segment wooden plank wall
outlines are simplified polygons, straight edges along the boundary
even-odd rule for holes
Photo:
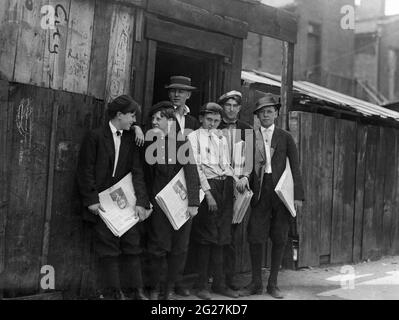
[[[327,117],[323,115],[299,112],[299,148],[301,168],[305,186],[306,198],[302,211],[298,217],[299,247],[299,256],[298,267],[315,266],[325,263],[347,263],[380,258],[384,255],[398,254],[399,214],[397,207],[399,199],[398,138],[399,130],[391,128],[366,125],[345,120]]]
[[[97,127],[103,119],[104,104],[98,100],[82,95],[62,92],[34,86],[18,84],[6,86],[2,82],[0,94],[2,139],[7,138],[9,143],[1,143],[0,155],[2,160],[1,164],[0,179],[5,188],[1,188],[0,227],[0,273],[2,280],[2,288],[6,297],[11,297],[34,294],[40,290],[40,269],[44,262],[55,267],[56,289],[72,293],[76,295],[94,288],[95,272],[94,257],[91,245],[91,234],[82,223],[79,200],[74,183],[78,152],[82,138],[87,129]],[[4,88],[8,89],[8,94],[4,93]]]
[[[38,85],[37,86],[90,95],[100,99],[108,100],[122,93],[130,93],[130,87],[131,69],[130,65],[135,29],[135,8],[103,0],[39,0],[35,1],[15,0],[0,1],[0,41],[2,45],[0,49],[0,78],[19,83]],[[43,15],[40,10],[45,4],[54,7],[55,19],[55,28],[42,28]]]

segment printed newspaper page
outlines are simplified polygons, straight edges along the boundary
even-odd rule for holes
[[[120,237],[138,222],[139,220],[135,207],[136,203],[136,199],[132,179],[132,174],[130,173],[115,185],[99,194],[100,203],[106,212],[100,212],[101,218],[114,234],[116,236]]]

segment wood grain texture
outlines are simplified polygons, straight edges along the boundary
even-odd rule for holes
[[[296,42],[298,26],[297,17],[293,14],[287,11],[276,8],[259,3],[252,3],[236,0],[220,0],[216,1],[200,0],[182,0],[182,1],[204,9],[217,15],[231,17],[248,23],[250,33],[251,32],[257,33],[284,41],[295,43]]]
[[[91,51],[89,83],[88,90],[88,94],[99,99],[105,99],[106,82],[107,78],[104,76],[107,72],[108,66],[108,56],[110,39],[112,16],[115,6],[102,0],[96,0],[95,7],[94,21],[92,45]]]
[[[8,206],[9,176],[9,148],[10,144],[9,141],[10,135],[8,122],[9,122],[8,92],[8,82],[3,80],[4,81],[0,81],[0,185],[2,186],[0,189],[0,274],[3,273],[5,266],[6,242],[6,231]]]
[[[185,47],[204,52],[215,54],[231,58],[233,47],[233,38],[222,35],[188,27],[169,22],[159,20],[153,17],[147,17],[146,24],[145,34],[147,38],[154,40]]]
[[[246,22],[215,14],[211,12],[185,2],[177,0],[165,0],[161,1],[155,0],[148,0],[147,11],[155,14],[169,18],[210,31],[224,34],[238,38],[244,39],[247,37],[248,27],[248,23]]]
[[[334,173],[333,206],[331,250],[331,263],[339,263],[350,262],[352,259],[353,233],[354,206],[355,184],[355,174],[356,158],[355,154],[356,136],[356,123],[340,119],[336,126],[334,158]]]
[[[374,214],[375,216],[374,208],[376,193],[379,192],[375,187],[376,178],[377,150],[378,136],[379,132],[378,127],[373,126],[369,126],[367,134],[366,172],[365,178],[364,201],[363,226],[362,256],[362,260],[374,259],[378,254],[376,230],[374,226]]]
[[[74,0],[71,2],[70,15],[68,25],[67,45],[66,49],[65,70],[63,84],[63,90],[73,92],[87,94],[88,88],[89,68],[90,62],[94,12],[94,0]]]
[[[357,155],[356,166],[355,212],[354,221],[353,253],[352,258],[353,262],[357,262],[361,261],[362,257],[363,226],[363,222],[365,193],[365,183],[366,161],[367,142],[368,134],[367,126],[359,124],[357,126],[357,140],[356,151]]]
[[[112,18],[110,40],[109,39],[108,65],[106,88],[106,101],[109,101],[122,94],[129,94],[131,89],[130,86],[131,59],[132,46],[133,48],[135,12],[134,9],[130,8],[116,7],[113,12]]]
[[[10,93],[9,99],[12,109],[13,126],[12,131],[12,149],[10,157],[10,178],[12,182],[10,187],[9,200],[10,211],[8,211],[6,237],[7,248],[6,257],[7,261],[5,273],[5,288],[10,291],[8,295],[25,295],[37,292],[39,282],[41,249],[43,233],[43,224],[45,212],[47,177],[50,133],[52,92],[48,90],[26,85],[16,85]]]
[[[44,57],[47,31],[41,27],[41,8],[44,6],[49,4],[49,0],[39,0],[37,1],[26,1],[22,7],[22,18],[21,26],[19,30],[15,65],[14,80],[15,82],[31,84],[41,86],[44,66]]]
[[[15,57],[16,59],[18,37],[20,28],[22,24],[22,13],[24,4],[24,0],[5,0],[0,2],[0,44],[1,42],[0,51],[0,79],[12,81],[14,77]]]
[[[53,6],[55,10],[55,29],[47,31],[44,58],[43,83],[44,86],[54,89],[63,90],[63,82],[65,73],[67,49],[68,35],[68,25],[70,18],[71,0],[50,0],[49,4]]]

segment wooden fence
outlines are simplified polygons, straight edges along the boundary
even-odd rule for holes
[[[399,142],[399,130],[383,126],[367,125],[357,122],[334,118],[318,114],[298,112],[298,130],[296,134],[299,144],[301,168],[305,186],[306,200],[303,208],[298,217],[299,247],[299,266],[315,266],[325,263],[346,263],[379,258],[385,255],[399,255],[399,166],[398,162]]]
[[[78,94],[62,92],[28,85],[14,84],[4,81],[0,83],[0,202],[0,293],[3,287],[5,296],[17,296],[37,293],[40,289],[40,268],[47,264],[53,266],[55,270],[56,289],[65,290],[77,295],[87,293],[83,291],[92,287],[94,262],[90,230],[83,225],[80,213],[80,206],[75,187],[75,174],[79,147],[84,133],[87,129],[98,126],[103,119],[104,107],[101,101]]]

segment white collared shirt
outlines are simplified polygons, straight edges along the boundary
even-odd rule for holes
[[[184,133],[185,125],[185,117],[190,111],[189,107],[186,105],[185,104],[183,115],[179,115],[181,114],[177,112],[177,108],[175,108],[175,115],[177,122],[178,122],[181,129],[181,133],[183,134]]]
[[[121,142],[121,138],[123,133],[123,130],[117,130],[110,120],[109,124],[110,128],[111,129],[114,143],[115,151],[114,167],[112,177],[116,176],[115,175],[118,162],[120,146]],[[118,131],[121,133],[118,137],[117,132]]]
[[[188,137],[193,151],[195,162],[196,160],[201,186],[204,192],[211,189],[207,180],[210,179],[222,176],[231,176],[235,178],[233,170],[230,165],[230,160],[227,139],[222,133],[217,130],[210,131],[202,128],[190,133]]]
[[[275,127],[275,125],[273,124],[268,128],[261,127],[261,130],[264,142],[265,147],[266,159],[265,173],[272,173],[271,160],[271,143]]]

